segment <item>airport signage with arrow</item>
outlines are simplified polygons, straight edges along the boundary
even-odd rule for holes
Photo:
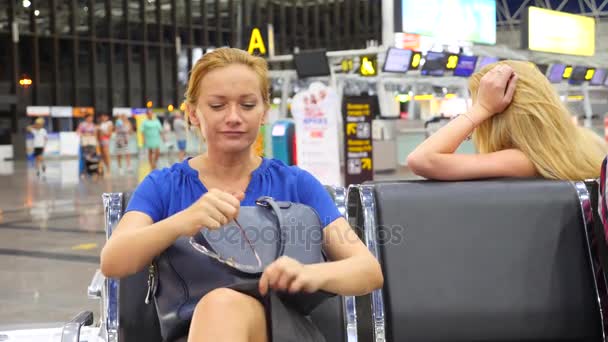
[[[345,96],[343,102],[344,127],[345,149],[345,186],[353,184],[359,184],[373,180],[373,151],[371,129],[373,114],[373,98],[370,96]]]

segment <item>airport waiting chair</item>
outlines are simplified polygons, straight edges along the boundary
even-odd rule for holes
[[[113,342],[134,342],[138,341],[157,342],[162,341],[158,319],[153,302],[146,305],[144,301],[147,289],[147,269],[121,279],[106,279],[98,270],[88,290],[90,297],[101,299],[100,335],[104,341]],[[342,341],[347,342],[356,341],[356,319],[353,297],[337,296],[326,301],[310,315],[328,341]],[[119,221],[129,200],[129,193],[105,193],[103,197],[106,225],[106,234],[108,239]],[[345,202],[346,195],[344,187],[325,187],[335,200],[336,204],[342,213],[346,213]]]
[[[600,268],[599,249],[606,248],[605,244],[598,244],[593,222],[597,202],[583,182],[535,180],[499,179],[494,180],[459,182],[406,181],[400,182],[380,182],[350,186],[347,197],[349,222],[358,227],[369,248],[381,262],[385,278],[384,289],[373,292],[366,300],[357,299],[359,341],[409,341],[424,342],[447,341],[606,341],[606,279]],[[596,184],[589,182],[592,192],[597,196]]]

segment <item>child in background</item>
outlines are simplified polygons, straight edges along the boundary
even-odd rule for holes
[[[174,131],[177,143],[178,151],[178,157],[179,161],[183,161],[185,157],[186,144],[187,140],[187,133],[186,135],[187,128],[186,124],[182,116],[181,112],[176,112],[174,115],[174,119],[173,123]]]
[[[46,130],[44,127],[45,122],[44,118],[39,117],[35,120],[34,124],[27,127],[27,131],[34,135],[34,151],[36,175],[39,177],[41,173],[44,174],[46,170],[46,166],[44,162],[44,151],[46,144],[48,140],[48,135]]]
[[[131,159],[129,151],[129,142],[130,136],[132,132],[132,127],[130,122],[127,117],[123,113],[116,121],[116,127],[115,132],[116,136],[116,148],[117,160],[120,174],[123,174],[124,172],[122,168],[122,156],[124,155],[126,162],[126,167],[128,172],[132,171],[131,170]]]

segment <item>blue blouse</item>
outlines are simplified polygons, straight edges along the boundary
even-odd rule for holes
[[[342,216],[329,194],[321,183],[308,172],[295,166],[288,166],[277,160],[264,158],[260,166],[253,172],[241,206],[254,206],[256,199],[262,196],[269,196],[279,201],[289,201],[308,205],[316,211],[324,227]],[[151,172],[139,185],[133,194],[125,212],[134,211],[145,213],[155,222],[165,219],[187,208],[208,191],[199,178],[198,171],[189,166],[188,159],[163,169]]]

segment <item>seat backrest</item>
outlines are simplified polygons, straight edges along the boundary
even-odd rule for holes
[[[434,182],[424,181],[372,183],[377,223],[378,249],[385,277],[384,298],[386,340],[395,341],[600,341],[603,333],[593,268],[590,258],[586,222],[581,209],[583,205],[573,184],[566,182],[538,180],[489,180],[465,182]]]
[[[148,269],[145,269],[130,276],[123,278],[119,281],[111,280],[118,288],[118,308],[114,308],[118,317],[118,342],[130,342],[137,341],[162,342],[159,322],[154,303],[145,304],[145,299],[147,292]],[[347,341],[344,298],[339,295],[324,302],[311,313],[311,317],[328,341]],[[120,195],[121,201],[115,201],[112,211],[118,211],[119,215],[113,214],[114,219],[107,220],[117,223],[128,203],[130,198],[130,193],[114,194]],[[336,202],[340,210],[344,213],[345,190],[340,188],[326,187]],[[342,194],[336,197],[336,191]],[[109,228],[110,235],[113,227]]]

